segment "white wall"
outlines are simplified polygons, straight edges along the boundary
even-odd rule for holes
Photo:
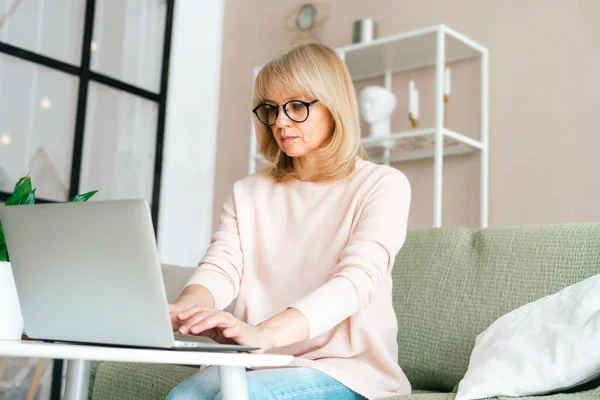
[[[195,266],[203,255],[209,245],[212,227],[212,211],[218,114],[224,0],[199,1],[195,0],[177,0],[175,10],[171,54],[166,121],[159,222],[158,243],[161,262],[175,265]]]

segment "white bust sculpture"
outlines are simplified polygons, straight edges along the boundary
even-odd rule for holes
[[[397,100],[394,94],[380,86],[367,86],[360,92],[360,111],[364,119],[370,125],[370,135],[374,137],[388,135],[391,133],[391,115],[396,108]]]

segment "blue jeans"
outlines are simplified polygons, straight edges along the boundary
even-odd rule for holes
[[[361,400],[365,398],[349,389],[323,372],[308,368],[283,368],[279,369],[273,369],[250,371],[246,372],[248,386],[249,400]],[[193,375],[176,386],[168,395],[166,400],[221,400],[218,367],[211,366]]]

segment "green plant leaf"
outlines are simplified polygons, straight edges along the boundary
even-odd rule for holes
[[[2,249],[1,251],[0,249],[0,262],[5,261],[3,262],[7,262],[9,261],[8,256],[7,250],[6,249]]]
[[[0,223],[0,262],[4,261],[8,261],[8,254],[5,239],[1,222]]]
[[[27,205],[34,204],[35,202],[35,193],[36,189],[33,189],[16,200],[16,202],[13,202],[9,204],[8,201],[4,204],[9,205]]]
[[[99,191],[98,190],[94,190],[83,194],[80,194],[72,198],[69,202],[85,202],[95,194]]]
[[[14,188],[12,195],[6,200],[5,204],[7,205],[30,204],[28,203],[22,203],[21,199],[30,195],[33,190],[31,184],[31,180],[29,176],[25,176],[18,181]]]

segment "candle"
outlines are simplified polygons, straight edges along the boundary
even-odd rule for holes
[[[408,93],[409,97],[408,102],[409,114],[413,115],[414,103],[413,97],[414,93],[414,81],[410,79],[409,84]]]
[[[414,89],[414,97],[413,95],[414,101],[414,109],[412,114],[414,119],[417,120],[419,119],[419,91],[416,89]]]
[[[451,91],[451,86],[450,69],[448,68],[445,69],[444,88],[444,94],[447,96],[449,96]]]

